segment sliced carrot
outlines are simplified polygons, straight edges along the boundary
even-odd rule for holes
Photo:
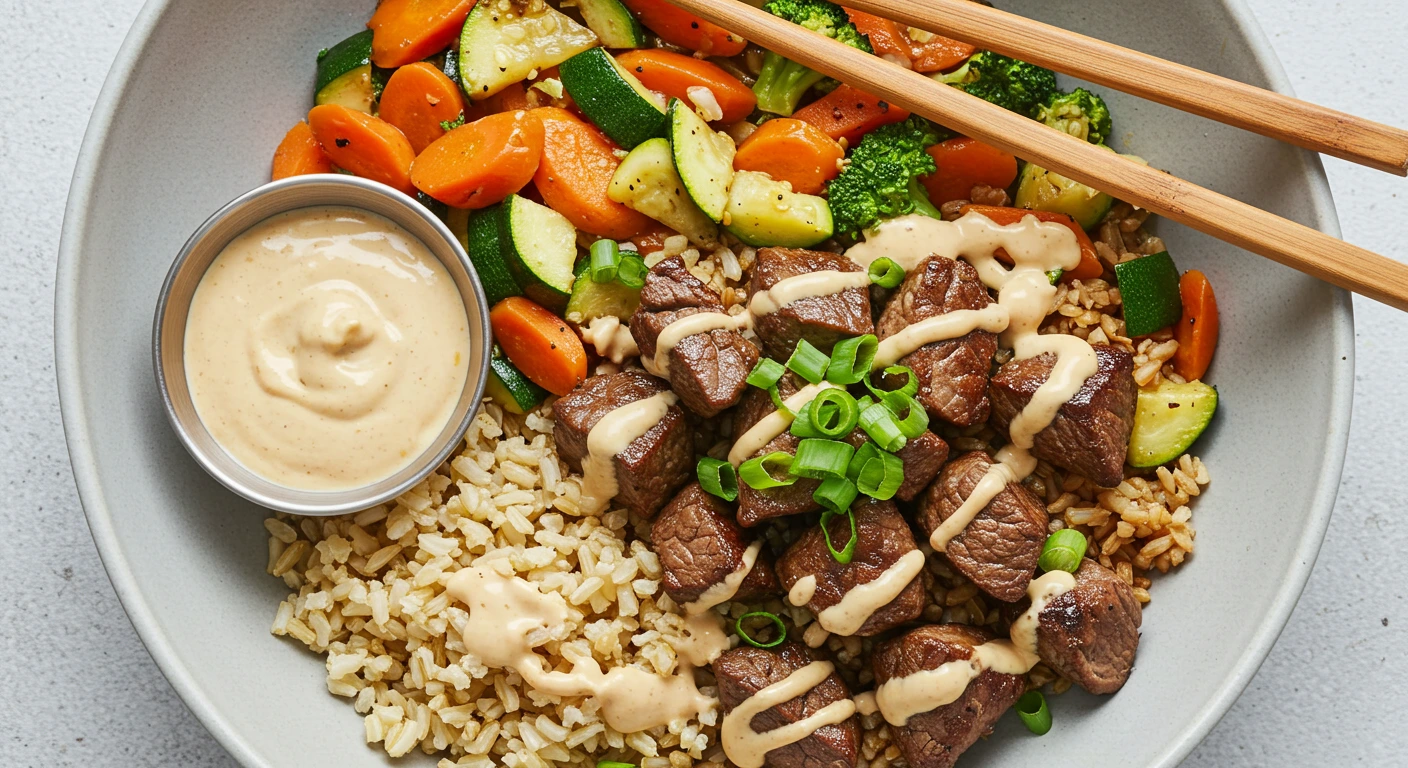
[[[734,160],[735,169],[767,173],[774,179],[790,182],[794,191],[806,194],[820,194],[827,182],[840,174],[839,164],[844,156],[844,151],[838,142],[829,137],[814,125],[797,119],[776,118],[765,122],[738,147]]]
[[[354,174],[386,184],[409,194],[414,194],[410,171],[415,153],[409,141],[396,127],[377,117],[336,104],[325,104],[313,108],[308,114],[308,123],[322,148],[335,165]]]
[[[935,207],[951,201],[968,199],[974,186],[982,184],[1001,189],[1009,187],[1017,176],[1017,161],[1015,156],[971,138],[959,137],[930,146],[927,151],[936,160],[937,172],[921,179]]]
[[[893,60],[908,68],[912,66],[911,40],[904,27],[892,20],[845,6],[849,21],[868,39],[875,54]]]
[[[1180,343],[1173,360],[1175,371],[1187,381],[1199,380],[1204,376],[1211,362],[1217,343],[1219,331],[1219,320],[1216,298],[1210,283],[1204,274],[1197,270],[1190,270],[1181,276],[1179,286],[1183,307],[1182,320],[1174,327],[1174,337]]]
[[[329,173],[333,171],[332,163],[318,142],[307,122],[300,121],[288,131],[276,149],[272,163],[272,178],[276,180],[293,176],[322,173]]]
[[[448,47],[459,35],[468,14],[475,4],[475,0],[381,0],[367,25],[373,30],[372,61],[379,67],[394,68],[425,59]]]
[[[455,129],[434,142],[417,157],[411,170],[411,177],[417,189],[453,207],[480,208],[490,205],[523,188],[532,178],[538,167],[543,148],[544,132],[542,123],[530,110],[494,114]]]
[[[809,123],[819,128],[833,139],[839,140],[843,138],[853,145],[866,133],[881,126],[905,120],[910,116],[909,112],[858,89],[843,84],[824,97],[795,112],[793,118]]]
[[[674,5],[664,0],[623,0],[624,5],[635,14],[641,23],[667,42],[710,56],[730,57],[741,53],[748,43],[743,38]]]
[[[688,89],[692,87],[706,87],[712,92],[722,111],[722,122],[731,123],[744,119],[752,112],[756,105],[756,97],[752,90],[722,68],[710,62],[663,49],[636,49],[617,56],[617,62],[630,71],[648,88],[689,103]]]
[[[971,212],[979,213],[999,225],[1005,226],[1019,223],[1027,216],[1034,216],[1042,222],[1062,224],[1072,230],[1076,237],[1080,250],[1080,262],[1075,269],[1065,271],[1062,280],[1080,279],[1084,280],[1098,278],[1103,274],[1104,268],[1097,256],[1093,243],[1088,235],[1072,217],[1061,213],[1006,207],[978,205],[968,205],[960,208],[960,213],[965,215]],[[1004,250],[1000,249],[995,254],[1000,262],[1010,265],[1014,263]]]
[[[596,128],[565,109],[544,107],[532,111],[543,125],[544,135],[542,156],[532,180],[546,205],[562,214],[578,229],[619,240],[633,236],[650,226],[649,218],[611,199],[607,192],[612,176],[621,162],[614,152],[619,148]]]
[[[938,35],[928,35],[922,42],[914,39],[912,31],[907,34],[911,43],[911,55],[914,70],[923,73],[943,71],[954,67],[971,57],[977,50],[975,46]]]
[[[587,373],[587,354],[580,339],[568,326],[567,322],[530,300],[520,296],[505,298],[490,310],[490,319],[493,335],[506,356],[530,381],[559,396],[566,395],[578,384],[585,380]]]
[[[466,110],[466,122],[472,122],[494,114],[523,110],[529,108],[526,92],[526,86],[520,81],[509,85],[484,100],[472,102]]]
[[[427,62],[417,62],[397,68],[387,82],[380,99],[379,116],[402,131],[410,142],[414,150],[419,153],[447,132],[441,123],[452,123],[463,117],[464,101],[459,87],[437,68]]]

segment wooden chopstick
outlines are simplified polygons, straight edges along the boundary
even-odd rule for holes
[[[808,67],[848,83],[955,130],[1185,225],[1330,283],[1408,312],[1408,266],[1110,152],[926,77],[780,19],[736,0],[669,0],[676,5]]]
[[[1301,147],[1402,176],[1408,175],[1408,131],[1379,123],[1208,73],[967,0],[846,0],[849,6],[1102,85]]]

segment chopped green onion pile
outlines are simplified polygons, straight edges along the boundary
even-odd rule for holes
[[[1039,690],[1031,690],[1022,695],[1016,704],[1015,709],[1022,721],[1031,732],[1037,735],[1043,735],[1049,732],[1052,726],[1052,718],[1044,696]]]
[[[844,565],[852,561],[857,544],[858,537],[855,517],[848,504],[844,511],[833,510],[828,508],[822,513],[820,524],[828,550],[835,561]],[[829,523],[833,518],[843,514],[849,519],[850,533],[848,541],[843,549],[837,550],[832,542],[829,531]]]
[[[885,393],[879,399],[895,416],[901,432],[907,438],[916,438],[928,429],[929,419],[926,409],[918,403],[914,397],[899,391]]]
[[[873,261],[868,268],[868,274],[871,282],[884,288],[891,289],[898,287],[904,280],[905,272],[897,263],[887,257],[882,257]]]
[[[873,443],[867,441],[855,454],[847,470],[847,477],[856,484],[858,491],[878,500],[887,500],[893,497],[903,483],[904,477],[902,460],[893,454],[880,449]]]
[[[829,357],[804,339],[799,341],[792,355],[785,366],[813,385],[819,383],[825,378],[830,362]]]
[[[878,348],[878,338],[872,334],[846,339],[835,344],[825,378],[831,383],[844,386],[859,383],[867,377]]]
[[[793,455],[782,451],[775,451],[771,453],[744,461],[738,469],[738,477],[752,489],[764,489],[789,486],[795,483],[797,476],[787,473],[794,461]],[[778,471],[783,475],[780,479],[777,475]]]
[[[849,434],[856,426],[859,412],[855,399],[843,389],[829,389],[821,392],[805,407],[800,410],[791,426],[791,434],[804,438],[817,438],[840,439]]]
[[[1074,573],[1079,568],[1087,548],[1087,542],[1084,535],[1072,529],[1062,529],[1050,535],[1044,543],[1039,559],[1039,567],[1048,572],[1060,570]]]
[[[737,499],[738,493],[737,476],[734,468],[729,462],[709,457],[702,457],[698,462],[696,470],[697,478],[702,488],[707,492],[726,501],[733,501]]]
[[[755,611],[743,615],[735,622],[735,629],[740,639],[752,646],[762,648],[771,648],[779,645],[786,640],[786,627],[781,618],[767,611]],[[765,643],[755,639],[744,630],[744,622],[749,619],[765,618],[776,627],[776,637],[770,641]]]
[[[616,280],[622,255],[618,245],[614,240],[606,239],[601,239],[592,244],[589,251],[589,273],[592,281],[598,283],[609,283]]]
[[[884,403],[876,402],[867,396],[858,401],[861,411],[857,423],[879,447],[890,452],[897,452],[903,448],[907,440],[893,411]]]
[[[804,438],[799,443],[790,470],[791,474],[801,477],[820,479],[836,476],[844,478],[855,449],[847,443],[834,440],[815,438]]]

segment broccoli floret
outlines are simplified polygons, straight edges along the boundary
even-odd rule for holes
[[[1070,93],[1057,93],[1038,110],[1036,119],[1058,130],[1097,145],[1107,144],[1112,132],[1112,119],[1110,111],[1102,98],[1083,88],[1078,88]]]
[[[968,93],[1027,117],[1035,117],[1040,106],[1048,102],[1057,91],[1056,74],[1045,68],[988,51],[978,51],[959,70],[935,77],[941,82],[956,86]]]
[[[785,116],[792,114],[807,91],[823,79],[824,75],[770,51],[765,54],[763,66],[753,89],[757,97],[759,109]],[[825,0],[771,0],[763,6],[769,13],[868,53],[873,52],[869,42],[849,20],[843,8]]]
[[[916,212],[936,218],[941,217],[917,179],[936,171],[935,160],[924,150],[946,137],[942,129],[921,117],[912,116],[905,121],[877,128],[864,136],[855,148],[845,169],[828,187],[828,198],[836,233],[857,237],[861,231],[884,219]]]

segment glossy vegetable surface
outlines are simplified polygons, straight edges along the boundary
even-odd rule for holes
[[[1219,332],[1219,318],[1216,298],[1211,284],[1204,274],[1197,270],[1189,270],[1180,277],[1179,288],[1183,308],[1182,315],[1174,330],[1175,339],[1180,343],[1174,358],[1174,366],[1179,375],[1190,381],[1203,378],[1211,362],[1217,343]]]
[[[508,358],[530,381],[559,396],[565,395],[587,377],[587,355],[580,340],[562,319],[525,297],[510,297],[499,302],[490,312],[490,323],[496,340]]]
[[[794,192],[812,195],[820,194],[825,188],[826,183],[838,175],[844,151],[841,145],[811,123],[791,118],[776,118],[765,122],[738,146],[734,159],[734,169],[767,173],[773,180],[789,182]]]
[[[445,124],[453,124],[463,119],[465,104],[459,86],[438,69],[428,62],[416,62],[396,69],[387,82],[379,103],[379,116],[402,131],[417,154],[448,132]]]
[[[596,128],[567,110],[547,106],[532,113],[540,120],[544,131],[543,151],[533,181],[545,204],[562,214],[578,229],[618,240],[631,237],[648,228],[652,223],[649,218],[609,198],[608,191],[611,179],[621,161],[616,155],[617,146]]]
[[[372,59],[377,66],[388,68],[398,67],[427,58],[449,46],[459,34],[467,15],[475,4],[475,0],[381,0],[367,25],[373,30]]]
[[[411,184],[411,167],[415,154],[411,144],[398,129],[381,119],[340,105],[327,104],[314,107],[308,115],[308,124],[323,149],[334,164],[359,176],[381,182],[408,194],[414,194],[415,187]]]
[[[934,144],[926,150],[935,161],[936,171],[921,179],[933,204],[938,207],[949,201],[970,199],[974,186],[984,184],[997,189],[1007,189],[1016,178],[1018,170],[1015,156],[972,138],[958,137]]]
[[[321,173],[331,173],[333,169],[332,163],[314,135],[312,130],[306,122],[300,121],[288,131],[276,149],[272,163],[272,178],[276,180],[293,176]]]
[[[542,122],[529,110],[493,115],[455,129],[434,142],[416,158],[411,173],[416,187],[450,206],[468,208],[481,208],[503,200],[508,195],[519,190],[533,178],[543,151],[544,129]]]
[[[753,111],[756,101],[754,93],[736,77],[711,62],[663,49],[640,49],[626,52],[616,57],[617,61],[630,72],[647,88],[692,104],[689,89],[700,87],[708,88],[722,110],[721,122],[730,123],[743,119]]]

